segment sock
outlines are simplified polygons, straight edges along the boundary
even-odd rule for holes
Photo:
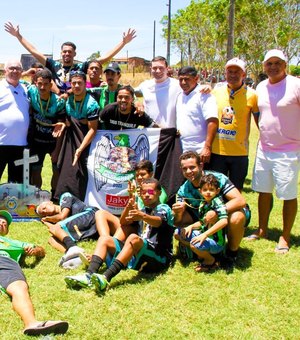
[[[105,276],[108,282],[110,282],[112,278],[118,274],[121,270],[125,268],[125,267],[122,262],[117,259],[115,259],[115,260],[111,266],[105,271],[103,275]]]
[[[90,275],[94,274],[92,273],[97,273],[99,269],[102,265],[104,261],[100,257],[96,255],[92,255],[91,261],[87,270],[87,273]]]
[[[72,247],[76,245],[76,244],[72,239],[70,236],[66,236],[62,239],[64,240],[62,241],[65,246],[66,246],[67,250]]]

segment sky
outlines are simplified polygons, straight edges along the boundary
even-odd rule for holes
[[[167,45],[165,40],[161,38],[162,32],[161,20],[164,15],[168,15],[168,6],[169,0],[133,0],[119,1],[75,0],[71,1],[53,0],[46,2],[34,0],[27,1],[21,0],[16,0],[12,3],[4,0],[1,4],[1,18],[2,23],[0,31],[0,64],[10,59],[19,59],[21,54],[27,52],[20,44],[17,39],[4,31],[4,23],[10,21],[15,25],[19,25],[21,34],[41,52],[45,54],[53,54],[54,59],[58,59],[60,55],[60,46],[65,41],[73,41],[77,46],[77,59],[84,62],[93,52],[100,51],[102,56],[121,41],[123,32],[133,27],[137,32],[137,37],[122,50],[118,53],[117,57],[131,57],[136,56],[151,60],[153,55],[154,20],[156,24],[156,34],[155,55],[167,56]],[[184,9],[190,4],[191,0],[171,0],[171,13],[175,14],[178,9]],[[173,52],[171,47],[171,65],[176,63],[180,60],[180,56]]]

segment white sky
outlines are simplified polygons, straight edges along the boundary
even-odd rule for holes
[[[155,55],[166,56],[166,41],[161,38],[162,32],[162,27],[159,22],[163,16],[168,14],[168,0],[121,0],[114,1],[80,0],[66,1],[60,0],[42,1],[32,0],[28,1],[22,0],[15,0],[14,2],[6,1],[1,2],[1,10],[2,26],[0,30],[0,64],[11,58],[19,58],[21,54],[27,52],[19,43],[16,38],[5,32],[3,26],[6,21],[11,21],[14,25],[19,24],[21,34],[39,50],[43,53],[53,53],[55,59],[60,57],[60,45],[65,41],[73,41],[77,46],[77,59],[83,61],[93,53],[99,50],[103,55],[121,41],[123,32],[130,28],[136,29],[138,36],[120,52],[116,57],[126,57],[128,52],[129,57],[136,56],[151,60],[153,55],[153,42],[154,20],[156,21],[156,44]],[[183,9],[190,4],[191,0],[171,0],[171,10],[173,15],[179,9]],[[180,56],[175,54],[171,48],[171,65],[180,60]]]

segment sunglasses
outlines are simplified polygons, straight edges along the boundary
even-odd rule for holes
[[[71,71],[70,73],[70,77],[78,76],[85,77],[86,77],[86,74],[82,71]]]
[[[148,193],[150,195],[154,195],[156,191],[157,190],[151,189],[146,189],[148,190],[143,190],[142,189],[141,194],[144,195]]]

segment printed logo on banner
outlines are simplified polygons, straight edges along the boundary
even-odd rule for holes
[[[126,182],[134,178],[134,170],[138,162],[143,159],[147,159],[149,152],[149,143],[147,137],[143,134],[139,136],[133,145],[130,145],[130,135],[123,133],[113,136],[109,134],[104,135],[97,144],[95,159],[94,173],[95,185],[98,192],[105,183],[111,183]]]
[[[134,180],[136,164],[142,160],[150,160],[155,166],[157,158],[157,152],[160,134],[160,129],[151,128],[149,129],[129,129],[120,131],[106,130],[98,130],[96,135],[91,145],[88,161],[88,172],[89,174],[85,200],[87,204],[107,210],[116,215],[120,215],[128,202],[129,196],[127,189],[128,185],[128,181]]]
[[[106,202],[107,206],[109,206],[116,207],[125,208],[128,202],[129,198],[129,196],[118,196],[107,194],[106,197]]]

